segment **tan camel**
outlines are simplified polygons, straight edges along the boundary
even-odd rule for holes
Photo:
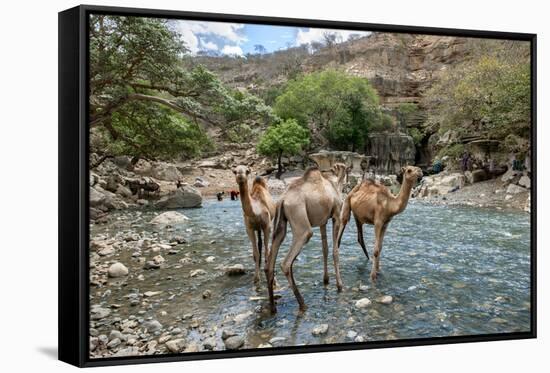
[[[272,244],[269,254],[268,264],[265,269],[267,280],[271,310],[274,314],[276,310],[273,293],[275,263],[279,248],[286,236],[287,222],[290,222],[293,238],[290,248],[281,265],[282,269],[299,304],[300,311],[304,311],[307,307],[295,283],[293,272],[293,264],[296,258],[313,234],[312,227],[320,227],[324,264],[324,284],[328,284],[329,279],[327,266],[328,246],[326,228],[328,220],[332,218],[333,255],[337,287],[340,292],[343,286],[339,270],[339,257],[337,239],[340,223],[340,212],[342,204],[341,192],[346,179],[348,170],[344,164],[335,164],[330,172],[322,172],[315,166],[306,170],[303,176],[293,182],[278,202],[274,222],[274,228]]]
[[[422,177],[422,172],[420,168],[412,166],[406,166],[401,169],[403,176],[403,181],[399,194],[395,196],[384,186],[369,180],[364,181],[353,188],[351,192],[347,195],[342,208],[341,224],[338,236],[338,245],[339,245],[345,228],[350,218],[350,212],[353,212],[354,217],[357,227],[358,237],[358,241],[368,259],[369,257],[364,241],[362,225],[367,224],[374,225],[375,238],[374,253],[374,260],[370,276],[372,281],[375,281],[380,268],[379,266],[383,240],[388,224],[394,216],[405,210],[413,187],[416,183],[418,179]]]
[[[244,220],[246,231],[252,245],[253,257],[255,264],[255,269],[254,282],[257,283],[259,279],[262,244],[262,232],[264,240],[264,253],[266,264],[268,255],[268,243],[272,230],[272,220],[275,213],[275,205],[270,194],[269,194],[265,180],[261,176],[256,177],[252,184],[251,192],[249,192],[249,186],[248,177],[250,170],[248,167],[240,165],[232,170],[236,177],[236,181],[239,187]]]

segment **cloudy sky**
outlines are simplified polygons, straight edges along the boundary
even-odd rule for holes
[[[241,56],[250,53],[256,53],[254,46],[259,44],[265,47],[268,53],[286,48],[323,40],[325,32],[336,33],[341,41],[345,41],[352,35],[366,36],[368,32],[291,27],[283,26],[273,26],[216,22],[188,21],[173,21],[173,25],[180,32],[185,43],[192,53],[196,53],[200,51],[209,51],[227,55]]]

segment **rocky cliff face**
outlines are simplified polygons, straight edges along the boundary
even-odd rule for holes
[[[369,136],[367,144],[367,155],[371,157],[370,162],[370,169],[380,174],[397,174],[403,166],[415,164],[416,149],[413,140],[410,136],[401,134],[373,134]]]

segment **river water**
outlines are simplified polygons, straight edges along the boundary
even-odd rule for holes
[[[145,319],[154,318],[166,328],[186,328],[190,331],[186,338],[200,343],[209,335],[219,340],[216,349],[222,349],[221,331],[228,328],[245,337],[245,349],[271,342],[274,346],[352,342],[357,338],[367,341],[528,331],[530,327],[530,219],[526,212],[439,206],[412,201],[403,213],[395,217],[388,227],[381,256],[381,273],[375,286],[368,279],[372,261],[367,261],[357,242],[355,223],[348,224],[341,244],[340,259],[344,291],[338,294],[335,284],[331,248],[329,256],[330,285],[323,285],[321,240],[318,228],[294,264],[295,278],[309,308],[304,315],[299,315],[297,304],[277,263],[280,297],[277,301],[278,313],[273,316],[268,312],[263,272],[259,289],[253,285],[253,263],[250,245],[243,224],[240,201],[204,201],[203,208],[182,210],[189,220],[170,229],[156,228],[148,223],[158,212],[125,211],[113,214],[112,224],[92,226],[92,237],[120,237],[132,233],[158,241],[169,241],[172,235],[182,236],[189,242],[175,246],[171,254],[160,251],[165,260],[160,270],[144,270],[138,256],[149,259],[158,254],[145,250],[136,254],[131,242],[113,256],[99,258],[105,262],[120,261],[129,268],[129,276],[111,280],[106,288],[92,289],[92,304],[118,305],[111,317]],[[144,293],[149,291],[162,292],[149,298],[145,305],[129,306],[130,293]],[[248,271],[245,275],[228,277],[221,267],[242,263]],[[370,255],[374,243],[372,226],[364,226],[365,239]],[[279,253],[278,264],[282,261],[291,241],[291,227]],[[329,324],[328,333],[313,336],[312,329],[320,324]],[[360,309],[354,306],[356,301],[365,297],[373,301],[370,306]],[[101,334],[110,332],[109,323],[95,325]],[[387,294],[394,298],[390,305],[376,301]],[[204,300],[202,294],[209,289],[211,296]],[[191,278],[191,273],[198,269],[204,270]]]

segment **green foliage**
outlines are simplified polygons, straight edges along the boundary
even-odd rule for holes
[[[458,158],[464,153],[465,149],[463,144],[454,144],[450,146],[440,150],[437,156],[437,158],[441,159],[442,157],[447,156],[452,159],[454,159]]]
[[[326,70],[305,75],[289,82],[285,88],[284,92],[276,99],[274,109],[276,114],[283,119],[295,119],[299,125],[305,128],[312,127],[321,131],[328,140],[331,146],[337,149],[355,149],[363,147],[370,126],[380,125],[384,120],[379,107],[379,101],[376,92],[366,79],[348,75],[343,72],[332,70]]]
[[[444,72],[439,82],[426,93],[426,103],[430,112],[429,122],[439,124],[441,133],[454,128],[461,128],[463,133],[471,134],[475,133],[492,139],[503,140],[511,134],[528,139],[530,124],[530,72],[528,43],[516,42],[484,41],[485,49],[474,53],[472,58],[466,62]]]
[[[280,160],[280,156],[285,155],[292,156],[300,153],[304,147],[309,144],[309,135],[307,130],[297,123],[297,120],[289,119],[277,124],[270,126],[266,132],[261,138],[257,146],[257,152],[265,156],[276,157]]]
[[[112,116],[111,125],[119,135],[110,141],[110,150],[113,155],[126,155],[130,154],[137,157],[168,159],[181,155],[191,157],[200,155],[202,151],[210,149],[212,144],[202,129],[195,123],[187,121],[184,117],[161,105],[138,102],[130,102],[119,108]]]
[[[208,148],[210,144],[199,126],[200,122],[208,122],[229,129],[245,120],[261,122],[267,124],[277,120],[270,109],[257,97],[226,88],[215,75],[200,64],[189,63],[186,54],[188,50],[182,42],[181,36],[169,21],[155,18],[91,15],[90,23],[90,128],[99,128],[108,151],[125,152],[129,155],[138,155],[152,157],[165,157],[178,154],[193,156]],[[153,137],[149,142],[147,136]]]
[[[401,103],[398,108],[398,112],[403,115],[406,115],[414,113],[418,110],[418,106],[416,104],[412,103]]]
[[[371,132],[379,133],[382,132],[390,132],[395,130],[395,126],[393,117],[387,114],[383,113],[382,113],[379,118],[378,120],[373,123],[372,123],[370,128]]]
[[[418,146],[421,142],[425,135],[424,134],[424,133],[417,128],[409,128],[408,131],[409,135],[413,138],[414,144]]]
[[[249,124],[242,123],[236,125],[230,129],[229,129],[227,133],[227,137],[231,142],[238,143],[249,141],[253,135],[252,129]]]

